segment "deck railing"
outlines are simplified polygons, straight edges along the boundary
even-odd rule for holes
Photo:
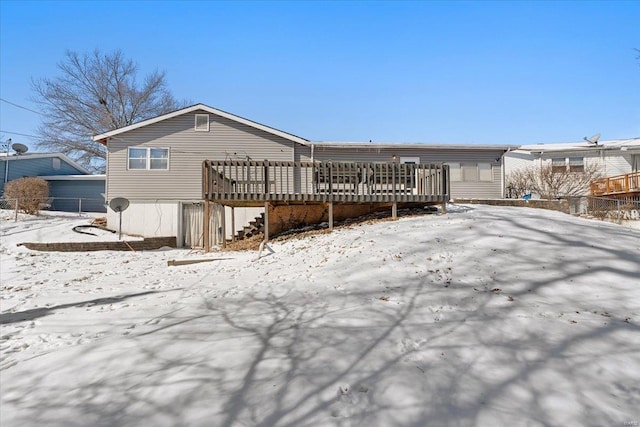
[[[448,165],[431,163],[427,164],[374,163],[370,162],[290,162],[268,161],[208,161],[203,162],[203,195],[205,200],[256,202],[262,201],[303,202],[307,201],[364,202],[442,202],[449,200],[449,182]]]
[[[635,192],[640,190],[640,171],[636,171],[628,174],[615,176],[601,179],[593,181],[590,185],[590,194],[595,196]]]

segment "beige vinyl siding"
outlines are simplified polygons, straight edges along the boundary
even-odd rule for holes
[[[423,148],[415,147],[407,148],[399,146],[391,148],[341,147],[316,146],[314,150],[314,159],[324,161],[356,161],[387,162],[392,161],[394,154],[399,159],[403,157],[420,157],[420,163],[464,163],[468,164],[487,163],[491,164],[493,181],[457,182],[451,182],[451,198],[502,198],[502,169],[500,159],[505,150],[489,149],[450,149],[432,148],[427,146]]]
[[[606,172],[606,176],[613,176],[626,174],[632,172],[632,153],[619,151],[611,151],[605,152]]]
[[[124,197],[134,200],[175,200],[202,199],[202,162],[207,159],[214,160],[246,160],[248,156],[251,160],[292,161],[294,157],[293,147],[295,143],[286,139],[216,115],[210,114],[210,132],[195,131],[195,114],[209,114],[203,110],[189,113],[136,129],[113,137],[108,144],[108,169],[107,198]],[[139,147],[169,148],[169,170],[127,170],[127,161],[128,147]]]

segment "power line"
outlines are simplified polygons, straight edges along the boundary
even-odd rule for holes
[[[7,100],[2,98],[0,98],[0,101],[2,101],[9,104],[14,106],[39,115],[42,115],[42,113],[36,111],[20,105]]]
[[[3,130],[0,130],[0,133],[5,133],[15,135],[23,136],[36,139],[40,139],[40,137],[32,135],[20,133],[7,131]]]

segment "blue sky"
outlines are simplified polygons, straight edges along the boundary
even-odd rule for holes
[[[139,64],[141,74],[157,68],[166,71],[170,89],[177,98],[200,102],[312,140],[445,143],[522,144],[576,141],[599,132],[604,140],[640,136],[640,61],[634,48],[640,49],[640,2],[202,2],[135,2],[113,1],[57,2],[0,0],[0,97],[33,110],[31,79],[58,75],[57,65],[67,49],[81,52],[119,49]],[[0,101],[0,137],[33,146],[33,139],[11,133],[36,134],[40,116]]]

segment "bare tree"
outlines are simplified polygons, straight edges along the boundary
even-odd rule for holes
[[[520,197],[525,194],[530,193],[535,193],[544,199],[553,199],[566,196],[571,196],[584,195],[588,193],[591,182],[602,177],[602,174],[598,165],[594,163],[586,163],[580,167],[580,170],[572,170],[571,166],[561,167],[554,166],[550,163],[544,163],[541,165],[536,165],[523,168],[511,172],[506,178],[506,186],[511,188],[514,193],[515,197]]]
[[[120,50],[105,54],[97,50],[90,53],[79,54],[72,51],[67,51],[64,60],[57,65],[62,74],[54,78],[44,78],[31,81],[36,95],[34,99],[41,107],[44,117],[39,129],[40,142],[38,146],[63,152],[93,170],[103,169],[106,154],[104,146],[91,140],[91,136],[133,124],[139,121],[181,108],[166,86],[165,73],[156,70],[147,75],[141,84],[137,80],[137,65],[131,60],[124,57]]]

